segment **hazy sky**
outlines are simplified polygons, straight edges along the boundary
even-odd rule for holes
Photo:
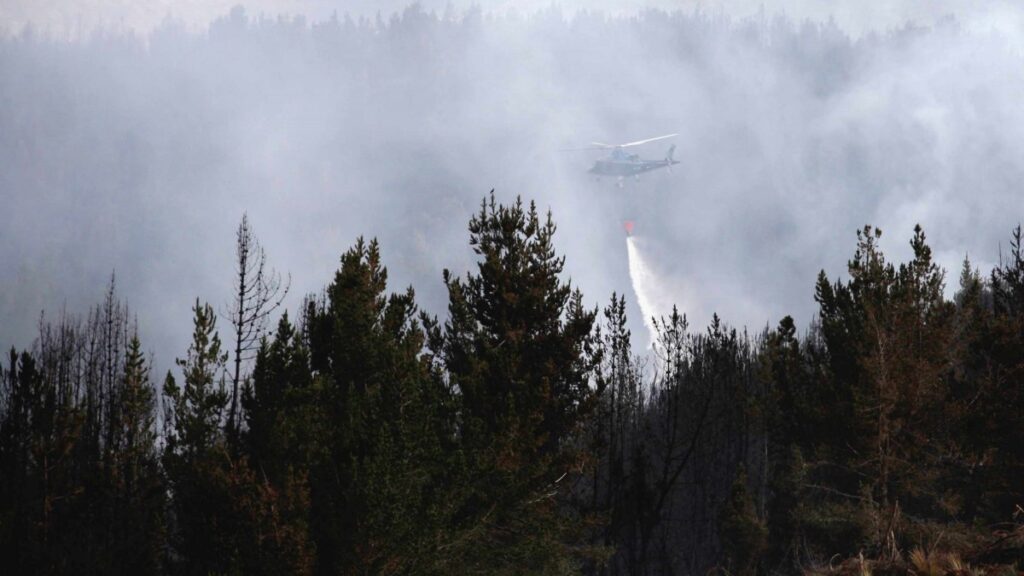
[[[242,212],[248,212],[274,266],[294,278],[289,307],[329,282],[340,255],[360,235],[380,237],[394,290],[413,283],[426,310],[444,314],[443,268],[463,274],[472,264],[465,223],[491,187],[503,203],[519,194],[554,212],[568,273],[592,305],[603,305],[613,291],[628,294],[634,328],[643,330],[630,285],[621,221],[632,218],[661,311],[677,302],[699,327],[716,311],[729,323],[759,329],[791,313],[803,327],[814,315],[813,284],[818,270],[843,275],[859,227],[871,222],[885,230],[882,245],[894,259],[905,258],[914,224],[922,223],[953,283],[965,252],[986,271],[1022,215],[1020,184],[1024,179],[1024,84],[1019,9],[1001,2],[778,2],[764,7],[754,2],[650,2],[648,6],[683,9],[681,13],[636,15],[637,3],[586,2],[618,11],[617,19],[572,14],[574,4],[536,16],[531,9],[551,4],[515,2],[519,16],[477,18],[462,5],[424,2],[418,11],[397,2],[253,2],[227,16],[234,2],[0,0],[0,26],[11,32],[0,47],[0,345],[29,345],[40,311],[81,310],[100,299],[112,269],[129,304],[137,311],[144,338],[164,367],[188,345],[190,306],[197,296],[223,310],[230,296],[233,233]],[[594,154],[558,151],[592,141],[628,141],[677,131],[676,171],[655,173],[621,188],[587,177]],[[383,27],[328,21],[330,13],[374,11],[381,7]],[[97,22],[138,34],[85,34]],[[667,143],[640,148],[645,157],[662,157]],[[27,19],[50,34],[20,35]],[[259,17],[280,13],[310,15],[303,21]],[[480,5],[504,14],[502,2]]]
[[[758,0],[549,0],[419,0],[424,9],[442,13],[450,6],[458,11],[475,4],[490,12],[516,11],[526,13],[555,6],[569,13],[582,9],[618,14],[635,12],[647,8],[667,10],[701,10],[741,17],[764,11],[771,14],[785,14],[796,19],[826,20],[832,17],[845,29],[855,34],[901,26],[908,22],[926,24],[953,13],[969,26],[987,28],[995,27],[1013,34],[1019,33],[1022,22],[1020,12],[1012,0],[992,0],[981,2],[974,0],[890,0],[874,2],[859,0],[776,0],[769,2]],[[144,32],[148,31],[169,16],[186,22],[190,27],[203,28],[215,17],[225,13],[236,5],[244,5],[251,14],[277,14],[304,15],[314,20],[328,18],[333,12],[372,16],[379,11],[385,14],[400,10],[411,3],[405,0],[25,0],[1,0],[0,19],[6,29],[18,29],[29,21],[59,33],[76,34],[98,25],[123,26]]]

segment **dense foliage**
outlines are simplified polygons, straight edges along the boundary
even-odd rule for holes
[[[468,225],[478,265],[463,276],[444,271],[450,306],[443,320],[419,311],[412,288],[391,294],[377,241],[359,241],[344,254],[332,282],[264,337],[236,388],[212,306],[195,301],[193,342],[158,389],[128,311],[111,286],[104,301],[81,320],[69,315],[44,323],[31,350],[12,352],[0,370],[0,560],[7,573],[334,574],[693,574],[719,568],[733,574],[794,573],[821,570],[956,572],[1024,566],[1024,483],[1024,254],[1020,229],[1013,233],[1008,256],[984,279],[966,260],[953,301],[945,298],[945,273],[934,263],[922,229],[914,229],[910,262],[891,264],[879,249],[877,228],[861,229],[846,281],[817,278],[818,319],[801,335],[790,317],[758,335],[735,331],[715,317],[705,331],[693,332],[679,312],[658,321],[659,340],[650,354],[636,354],[627,327],[624,297],[614,296],[600,317],[566,281],[554,245],[555,225],[529,204],[498,205],[492,194]]]

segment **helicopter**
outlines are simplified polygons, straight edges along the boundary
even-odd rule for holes
[[[604,159],[597,160],[592,168],[587,171],[599,178],[605,176],[618,178],[618,186],[622,186],[624,177],[632,176],[638,180],[641,173],[652,171],[661,168],[668,168],[671,172],[671,167],[680,162],[673,158],[675,145],[670,146],[664,159],[643,159],[637,154],[626,153],[625,148],[636,146],[673,137],[677,135],[676,133],[617,145],[596,142],[592,142],[590,146],[573,150],[610,150],[610,156]]]

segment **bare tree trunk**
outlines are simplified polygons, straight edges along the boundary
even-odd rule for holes
[[[239,427],[239,387],[243,380],[242,365],[244,360],[251,359],[265,330],[270,315],[280,306],[290,287],[290,278],[284,284],[279,273],[266,267],[266,255],[249,223],[247,215],[243,214],[236,236],[237,293],[228,311],[228,315],[235,330],[234,365],[228,423],[228,432],[236,438]]]

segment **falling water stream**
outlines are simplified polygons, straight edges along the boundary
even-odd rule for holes
[[[627,244],[630,279],[649,337],[648,346],[653,345],[657,337],[657,333],[654,319],[660,316],[664,311],[658,308],[656,302],[659,292],[658,280],[643,257],[637,245],[638,239],[633,236],[627,236]]]

